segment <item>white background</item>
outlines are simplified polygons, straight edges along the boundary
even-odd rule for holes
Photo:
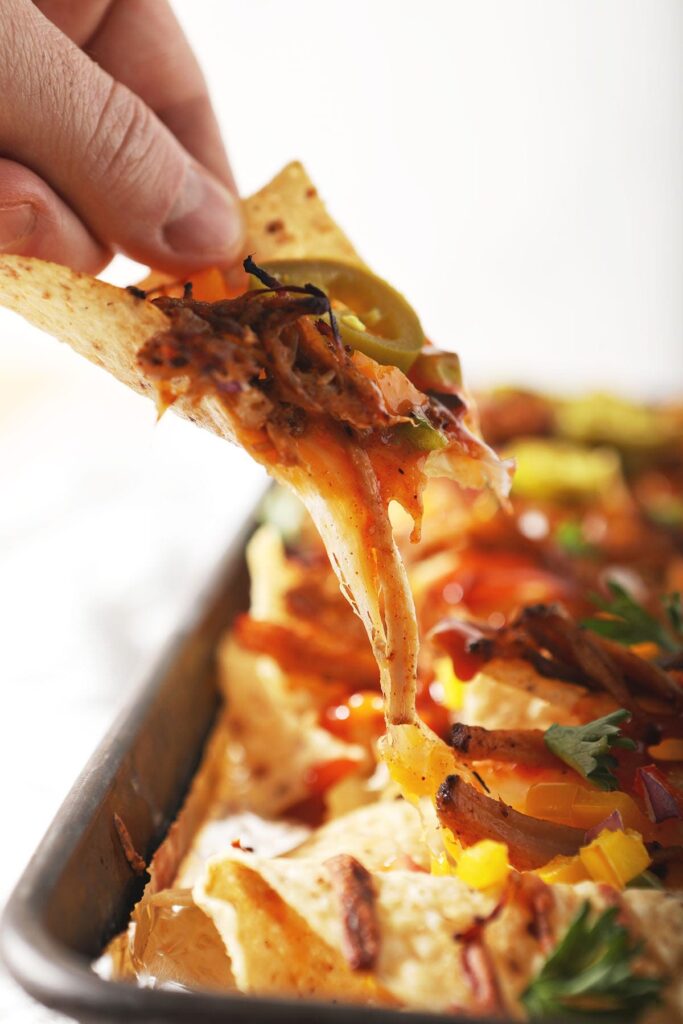
[[[303,159],[333,211],[371,265],[409,295],[433,339],[462,353],[466,375],[476,384],[515,381],[560,390],[605,387],[643,396],[683,394],[683,5],[677,0],[560,0],[482,2],[383,0],[177,0],[174,6],[204,65],[241,189],[250,193],[292,157]],[[119,705],[146,671],[262,485],[262,474],[240,452],[170,417],[155,427],[152,407],[14,317],[0,313],[0,770],[4,823],[0,857],[0,901],[19,872],[68,786]],[[0,985],[0,1020],[37,1020],[33,1010]],[[134,268],[122,264],[112,272],[120,282],[134,279]]]

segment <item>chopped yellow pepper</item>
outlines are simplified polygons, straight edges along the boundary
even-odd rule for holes
[[[527,813],[533,816],[587,830],[598,824],[615,810],[619,811],[626,826],[630,828],[641,828],[644,824],[642,815],[632,798],[623,792],[606,792],[598,790],[589,790],[572,782],[544,782],[531,785],[526,795],[525,808]]]
[[[472,888],[479,889],[486,889],[504,882],[509,874],[508,849],[506,844],[486,839],[478,842],[471,846],[464,849],[460,855],[455,872],[456,876]]]
[[[620,889],[647,868],[652,860],[639,833],[629,829],[625,831],[619,830],[615,831],[603,830],[596,839],[579,851],[579,856],[584,866],[593,880],[607,883]]]
[[[590,877],[579,856],[568,856],[558,855],[543,867],[536,871],[543,881],[549,884],[562,883],[573,884],[590,879]]]

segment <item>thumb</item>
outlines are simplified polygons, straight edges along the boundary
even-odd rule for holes
[[[28,0],[3,0],[0,11],[0,151],[38,172],[73,209],[97,239],[139,261],[172,272],[212,263],[229,264],[239,256],[242,240],[242,221],[238,198],[192,158],[140,98],[109,76],[44,18]]]

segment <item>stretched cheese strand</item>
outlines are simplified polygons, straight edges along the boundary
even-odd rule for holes
[[[361,447],[322,445],[319,438],[303,437],[297,443],[298,465],[286,467],[270,466],[270,471],[299,496],[319,530],[342,590],[366,628],[379,667],[387,721],[393,724],[407,724],[416,722],[415,701],[418,642],[417,619],[405,569],[394,539],[388,514],[369,455]]]

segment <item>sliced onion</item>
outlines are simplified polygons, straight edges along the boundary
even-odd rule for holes
[[[681,812],[677,800],[663,781],[658,777],[660,773],[655,766],[637,768],[637,775],[645,805],[646,811],[651,821],[658,823],[671,818],[681,818]]]
[[[623,831],[625,827],[622,816],[619,810],[615,809],[604,819],[585,832],[585,843],[588,844],[598,837],[602,831]]]

